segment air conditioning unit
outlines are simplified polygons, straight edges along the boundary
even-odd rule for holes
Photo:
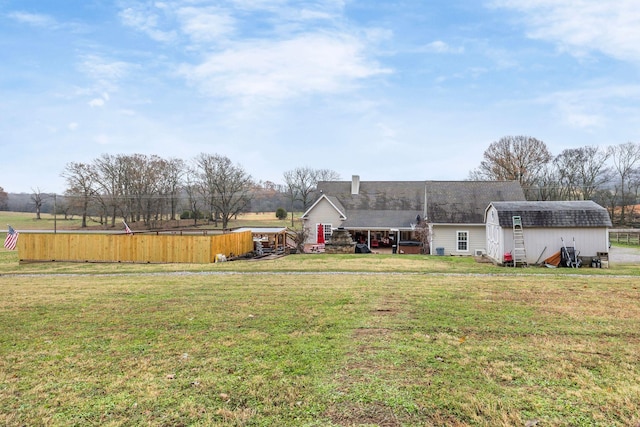
[[[476,249],[475,252],[475,256],[483,256],[485,252],[484,249]]]

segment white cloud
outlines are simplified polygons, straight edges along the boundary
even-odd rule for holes
[[[446,43],[440,40],[436,40],[426,45],[423,49],[427,52],[438,53],[448,53],[459,54],[464,52],[464,47],[453,47]]]
[[[637,0],[617,0],[613,1],[587,0],[560,1],[555,0],[493,0],[491,6],[515,10],[523,14],[522,19],[528,30],[528,36],[535,39],[545,40],[557,44],[559,48],[577,56],[581,56],[593,51],[598,51],[606,55],[622,60],[640,62],[640,15]]]
[[[74,131],[78,129],[79,125],[77,122],[71,122],[68,124],[68,128],[70,131]]]
[[[162,2],[128,2],[119,14],[123,24],[146,34],[156,41],[180,44],[193,57],[200,55],[197,59],[187,60],[177,68],[179,74],[208,96],[279,100],[307,94],[340,92],[353,87],[358,82],[370,77],[388,72],[373,59],[372,47],[389,34],[373,28],[353,28],[345,31],[344,0],[305,1],[293,3],[288,0],[230,0],[214,6],[203,6],[206,2],[186,0],[169,0]],[[101,62],[98,58],[91,58],[90,65],[84,66],[94,74],[110,75],[112,80],[128,70],[126,64]]]
[[[27,25],[32,27],[46,30],[71,32],[76,33],[86,33],[91,30],[88,26],[82,23],[74,22],[64,22],[58,21],[55,17],[45,14],[20,11],[16,11],[7,14],[8,17],[21,24]]]
[[[273,41],[266,40],[236,44],[223,52],[211,54],[199,65],[183,65],[179,72],[212,96],[262,97],[272,99],[284,99],[305,94],[318,93],[334,93],[346,90],[359,80],[390,72],[367,58],[366,47],[363,42],[352,36],[344,34],[328,34],[319,33],[303,35],[285,40]]]
[[[232,3],[235,8],[242,10],[250,11],[261,10],[265,11],[268,10],[272,11],[275,10],[280,10],[288,4],[289,0],[231,0],[230,3]]]
[[[181,30],[189,36],[194,42],[198,43],[210,41],[216,41],[233,33],[235,29],[235,19],[226,11],[216,8],[211,7],[205,8],[185,7],[178,10],[177,14],[182,26]]]
[[[41,14],[37,14],[25,12],[14,12],[7,15],[18,22],[36,27],[47,27],[45,28],[57,27],[58,25],[54,18],[47,15]]]
[[[102,97],[92,99],[89,103],[88,103],[90,107],[100,107],[104,106],[107,101],[109,101],[110,97],[108,93],[107,92],[103,92],[101,96]]]
[[[102,98],[94,98],[96,99],[92,99],[88,104],[92,107],[100,107],[104,106],[105,102]]]
[[[81,62],[79,64],[79,68],[95,80],[106,81],[113,81],[121,79],[126,75],[132,66],[131,64],[121,61],[110,61],[97,55],[88,55],[83,57]]]
[[[327,20],[333,19],[334,15],[328,12],[308,9],[303,9],[298,12],[298,18],[305,21],[312,20]]]
[[[121,11],[119,15],[124,25],[128,26],[148,35],[151,39],[162,42],[168,42],[173,41],[176,37],[176,31],[163,31],[160,27],[161,16],[157,12],[162,8],[166,6],[162,3],[156,3],[155,7],[145,7],[141,5],[137,7],[128,7]]]
[[[562,120],[574,128],[591,129],[604,127],[623,110],[625,105],[629,105],[632,111],[625,110],[625,115],[637,116],[640,112],[636,106],[640,101],[640,85],[622,85],[620,86],[606,86],[557,92],[545,97],[540,98],[538,102],[551,105],[559,114]],[[612,109],[611,105],[618,106]]]

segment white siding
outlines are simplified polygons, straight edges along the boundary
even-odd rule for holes
[[[436,255],[436,248],[444,248],[445,255],[474,255],[476,250],[486,250],[485,225],[453,224],[446,225],[434,224],[432,228],[431,253]],[[468,251],[457,251],[457,231],[466,231],[469,233],[468,246]]]
[[[309,244],[313,244],[317,243],[317,224],[321,223],[324,224],[331,224],[333,228],[339,227],[342,223],[342,221],[339,213],[329,201],[323,198],[308,214],[305,220],[304,227],[308,229],[308,236],[305,243]]]
[[[530,228],[524,227],[523,230],[528,263],[532,264],[540,259],[540,262],[554,254],[560,251],[563,244],[562,239],[567,247],[571,247],[575,246],[576,251],[580,256],[595,257],[598,252],[608,252],[608,230],[606,227],[596,228]],[[512,229],[505,233],[505,246],[509,245],[507,251],[513,249],[513,234]]]
[[[505,252],[504,233],[499,223],[498,215],[495,208],[491,207],[487,215],[485,228],[486,240],[486,255],[495,262],[502,263],[503,259],[503,255]]]

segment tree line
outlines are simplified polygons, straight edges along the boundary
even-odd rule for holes
[[[29,198],[29,210],[35,210],[38,219],[41,212],[55,212],[65,217],[80,216],[82,227],[87,227],[91,220],[107,227],[116,227],[116,222],[121,218],[133,223],[140,221],[148,227],[161,227],[163,222],[181,219],[193,220],[195,226],[200,221],[227,228],[230,220],[241,213],[250,211],[287,213],[285,209],[304,210],[314,201],[317,182],[321,180],[337,180],[341,178],[336,172],[326,169],[296,168],[283,173],[284,185],[271,182],[255,182],[240,164],[236,164],[224,155],[202,153],[189,160],[140,154],[126,155],[103,154],[89,162],[68,162],[61,174],[65,181],[64,195],[49,194],[33,188]],[[6,199],[0,197],[0,201],[7,207]]]
[[[255,182],[242,166],[221,155],[202,153],[188,160],[139,154],[104,154],[87,163],[75,162],[67,163],[62,173],[66,184],[64,195],[57,197],[34,188],[29,198],[29,209],[25,209],[27,202],[17,207],[0,186],[0,210],[35,210],[38,218],[41,212],[54,212],[66,216],[81,216],[83,228],[92,219],[106,226],[116,227],[117,217],[133,222],[141,221],[151,228],[163,221],[181,219],[219,223],[225,228],[233,217],[243,212],[305,211],[317,198],[317,182],[340,180],[339,174],[329,169],[296,168],[283,172],[283,184],[266,181]],[[605,148],[590,146],[566,149],[554,157],[543,141],[529,136],[504,136],[488,146],[478,167],[469,172],[469,180],[515,180],[520,183],[528,200],[592,200],[607,208],[614,224],[620,226],[638,226],[637,209],[640,187],[640,144],[629,142]]]
[[[528,200],[593,200],[608,210],[615,225],[632,226],[636,225],[636,207],[638,203],[640,188],[640,143],[629,142],[605,148],[590,146],[566,149],[554,157],[544,142],[529,136],[505,136],[489,145],[485,151],[480,165],[469,173],[469,178],[473,180],[514,180],[519,181]]]

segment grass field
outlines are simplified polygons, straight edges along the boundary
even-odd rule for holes
[[[55,228],[59,230],[81,230],[81,218],[77,216],[65,220],[60,214],[55,217],[51,214],[41,214],[41,219],[36,219],[35,213],[0,211],[0,224],[4,227],[8,224],[19,230],[52,230]],[[288,219],[284,220],[277,219],[274,212],[267,212],[263,213],[245,213],[230,221],[229,228],[234,228],[246,226],[281,227],[291,227],[291,222],[290,213]],[[110,223],[106,226],[101,226],[96,220],[88,219],[87,223],[88,229],[112,229]],[[207,225],[205,220],[198,220],[197,227],[205,229],[214,229],[213,223]],[[193,227],[193,220],[183,220],[179,223],[181,227]],[[142,224],[128,221],[131,228],[135,230],[144,228]],[[118,220],[115,227],[119,229],[123,229],[122,221]],[[294,217],[297,218],[303,213],[294,213]],[[297,219],[294,223],[294,228],[300,224]],[[176,226],[172,221],[169,226]],[[219,221],[218,228],[222,228]]]
[[[637,267],[625,266],[615,269],[507,269],[476,263],[471,258],[376,255],[296,255],[269,261],[220,263],[210,265],[18,264],[16,252],[0,251],[0,425],[201,426],[444,426],[634,426],[640,424],[640,301]]]

